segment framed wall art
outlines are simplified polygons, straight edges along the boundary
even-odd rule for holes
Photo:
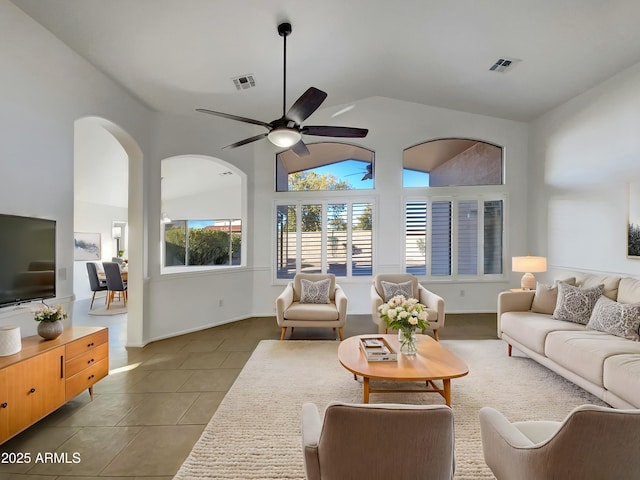
[[[628,209],[627,242],[627,257],[629,258],[640,259],[640,182],[630,182],[628,188]]]
[[[100,233],[82,233],[74,232],[74,261],[97,261],[101,260],[101,237]]]

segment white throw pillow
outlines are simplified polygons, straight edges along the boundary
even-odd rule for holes
[[[592,288],[585,289],[569,285],[563,282],[558,282],[558,297],[556,307],[553,314],[554,319],[568,321],[585,325],[589,322],[594,306],[602,294],[604,287],[602,284]]]
[[[384,301],[387,302],[397,295],[402,295],[406,298],[413,298],[413,282],[409,281],[397,284],[385,281],[380,281],[382,286],[384,295]]]
[[[300,303],[325,304],[330,303],[330,292],[331,278],[326,279],[315,282],[305,279],[301,279],[301,288]]]
[[[566,283],[570,285],[575,285],[576,279],[574,276],[566,279],[554,282],[554,286],[538,283],[537,282],[536,291],[532,303],[531,311],[535,313],[541,313],[551,315],[553,314],[557,303],[558,290],[557,285],[560,282]]]
[[[614,301],[603,295],[598,300],[594,308],[590,319],[587,328],[604,332],[631,340],[640,341],[640,336],[638,331],[640,326],[640,304],[625,304]]]

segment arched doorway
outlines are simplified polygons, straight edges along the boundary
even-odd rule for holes
[[[85,188],[82,184],[83,178],[76,178],[74,191],[80,202],[91,203],[92,198],[99,204],[106,205],[107,198],[110,205],[101,210],[103,217],[100,224],[92,229],[106,230],[102,248],[107,250],[101,253],[102,260],[117,256],[116,241],[111,232],[113,225],[121,225],[125,214],[128,227],[126,251],[129,262],[129,272],[128,287],[129,292],[126,346],[144,346],[144,315],[145,311],[144,284],[147,268],[146,250],[144,242],[145,216],[143,208],[143,157],[142,152],[136,141],[123,129],[109,120],[98,117],[84,117],[76,120],[74,127],[74,162],[81,162],[86,159],[88,148],[87,135],[103,146],[110,157],[110,161],[103,164],[99,170],[92,169],[91,177],[103,182],[100,187]],[[76,164],[75,170],[81,176],[87,165]],[[94,156],[104,155],[105,151],[99,151],[96,147]],[[74,281],[74,290],[81,289],[80,282]],[[77,212],[82,215],[87,219],[87,212]],[[87,274],[76,271],[74,276]],[[123,201],[125,195],[127,200]]]

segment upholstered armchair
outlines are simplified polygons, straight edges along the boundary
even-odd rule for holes
[[[343,328],[346,322],[347,310],[347,298],[342,289],[335,281],[335,274],[306,274],[302,273],[296,275],[276,300],[276,320],[281,329],[281,340],[285,339],[287,327],[291,327],[292,331],[296,327],[316,327],[337,329],[341,341],[343,337]]]
[[[571,411],[564,421],[530,421],[511,423],[498,411],[487,406],[480,410],[480,422],[484,459],[498,480],[599,480],[636,478],[640,469],[640,410],[620,410],[592,405],[582,405]]]
[[[391,298],[396,295],[401,294],[408,298],[416,298],[421,304],[425,305],[430,325],[427,329],[432,330],[436,340],[438,340],[438,329],[444,328],[445,318],[445,303],[443,298],[428,290],[420,284],[415,276],[410,274],[380,274],[375,276],[371,289],[372,320],[378,327],[378,333],[387,333],[387,328],[383,319],[379,317],[378,311],[378,307]]]
[[[409,479],[452,480],[454,472],[454,421],[452,409],[444,405],[368,404],[331,403],[326,409],[323,422],[315,404],[305,403],[302,408],[302,439],[305,470],[308,480],[335,479],[363,479],[372,480]]]

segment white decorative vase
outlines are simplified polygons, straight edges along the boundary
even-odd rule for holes
[[[56,338],[60,336],[63,332],[63,324],[61,320],[59,320],[52,322],[40,321],[37,328],[37,331],[40,336],[46,340],[51,340]]]

